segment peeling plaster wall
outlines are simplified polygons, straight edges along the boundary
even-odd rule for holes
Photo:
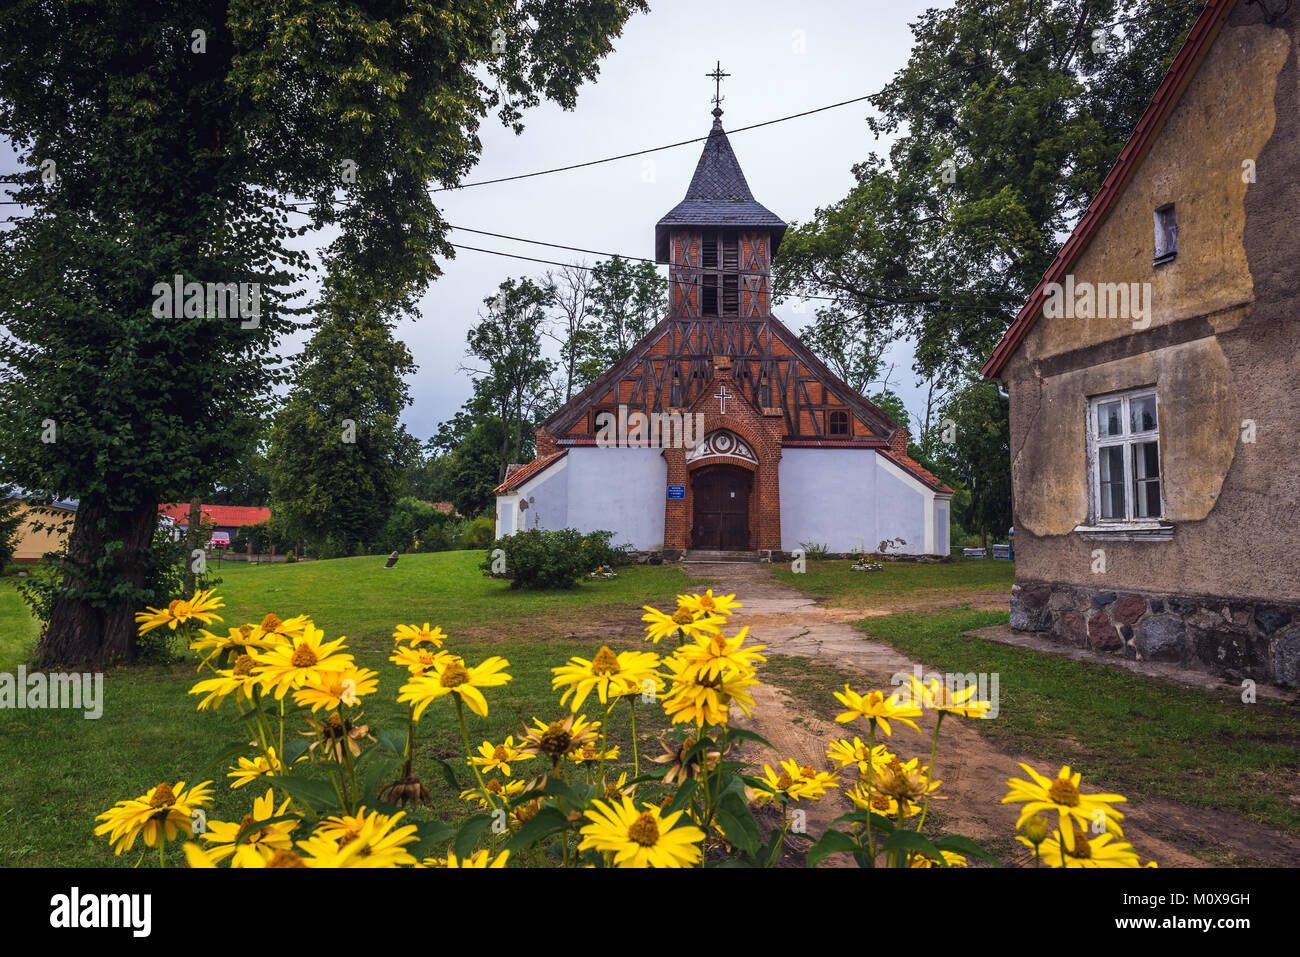
[[[1040,319],[1002,374],[1011,398],[1011,437],[1018,579],[1180,594],[1300,601],[1300,357],[1300,265],[1296,261],[1296,228],[1300,215],[1300,80],[1294,52],[1300,11],[1293,10],[1274,27],[1263,26],[1258,6],[1239,4],[1109,217],[1073,268],[1076,283],[1150,282],[1154,305],[1148,331],[1134,330],[1130,319]],[[1087,397],[1154,384],[1159,393],[1160,438],[1166,517],[1175,527],[1173,542],[1086,541],[1071,530],[1088,520]],[[1169,202],[1177,204],[1178,256],[1172,263],[1153,267],[1153,211]],[[1106,572],[1093,574],[1093,550],[1106,551]],[[1255,443],[1242,442],[1243,419],[1255,422]],[[1256,183],[1244,183],[1242,162],[1256,163]]]

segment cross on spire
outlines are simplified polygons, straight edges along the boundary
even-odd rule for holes
[[[716,61],[715,70],[705,76],[714,79],[715,83],[715,95],[712,101],[716,107],[713,112],[715,116],[721,116],[721,103],[724,99],[720,93],[720,85],[722,79],[730,76],[730,74],[723,72],[720,65],[720,61]]]

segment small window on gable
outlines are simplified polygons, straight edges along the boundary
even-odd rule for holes
[[[847,412],[843,411],[831,411],[829,414],[828,429],[828,434],[834,436],[846,436],[850,434],[849,429],[849,418]]]
[[[1174,204],[1168,204],[1155,210],[1154,217],[1154,263],[1159,264],[1171,261],[1177,256],[1177,228]]]

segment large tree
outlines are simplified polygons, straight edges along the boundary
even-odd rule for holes
[[[904,335],[916,343],[916,372],[951,388],[992,349],[1107,173],[1199,10],[1185,0],[958,0],[950,7],[925,11],[912,27],[916,39],[907,64],[872,102],[879,114],[867,120],[874,133],[896,137],[887,157],[872,154],[854,168],[856,182],[849,194],[788,233],[781,248],[779,290],[839,298],[831,310],[845,330],[843,339],[862,338],[869,356]]]
[[[305,541],[312,547],[351,554],[361,546],[373,548],[400,494],[403,471],[418,452],[418,444],[399,423],[402,410],[410,403],[409,390],[403,378],[416,370],[408,347],[392,338],[392,325],[380,317],[334,308],[327,314],[294,367],[294,386],[274,421],[267,458],[273,511],[281,527],[292,537]]]
[[[617,361],[665,315],[667,307],[666,284],[651,262],[634,263],[616,256],[592,267],[592,282],[590,291],[591,313],[596,318],[585,373],[592,380]]]
[[[429,185],[457,186],[479,158],[479,123],[492,111],[517,128],[524,110],[547,98],[568,109],[640,0],[155,0],[149,3],[27,0],[0,9],[0,133],[15,143],[23,168],[12,197],[31,210],[0,236],[0,321],[7,329],[0,360],[0,473],[22,487],[81,499],[67,549],[64,586],[37,652],[40,665],[134,657],[134,613],[146,597],[157,505],[210,489],[222,465],[248,449],[279,375],[275,346],[294,321],[287,306],[307,263],[294,234],[300,223],[339,228],[324,258],[329,275],[348,278],[353,296],[391,305],[412,301],[451,251]],[[159,292],[178,275],[183,283],[256,283],[261,307],[232,316],[199,298],[159,310]],[[305,197],[308,209],[292,219],[285,197]]]

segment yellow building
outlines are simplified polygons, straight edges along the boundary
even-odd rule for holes
[[[37,562],[48,552],[60,550],[66,541],[77,506],[75,502],[61,501],[49,506],[30,506],[24,503],[20,507],[23,518],[19,530],[17,544],[13,558],[17,562]]]

